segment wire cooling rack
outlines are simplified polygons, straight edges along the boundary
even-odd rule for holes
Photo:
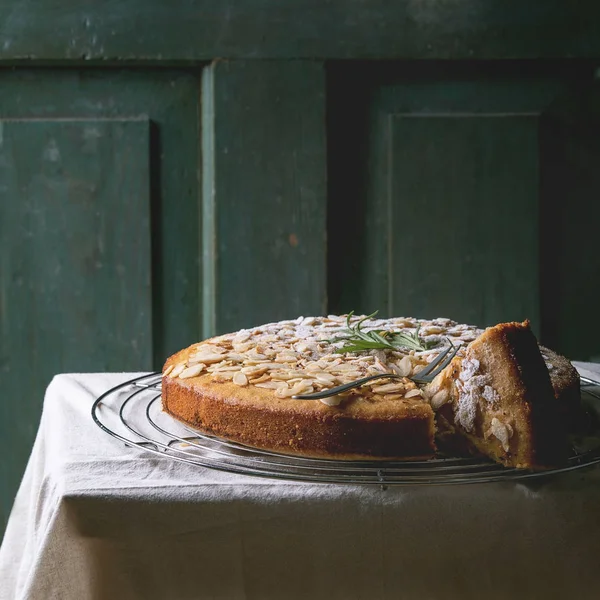
[[[130,380],[111,389],[96,399],[92,408],[92,419],[102,430],[132,448],[169,458],[175,461],[240,474],[290,480],[335,483],[391,485],[440,485],[474,483],[544,477],[560,472],[565,472],[600,463],[600,438],[583,439],[566,466],[556,470],[537,472],[508,468],[480,458],[440,458],[424,461],[347,461],[304,458],[255,449],[199,432],[177,421],[161,410],[161,374],[155,373]],[[581,377],[582,394],[588,402],[600,408],[600,382]]]

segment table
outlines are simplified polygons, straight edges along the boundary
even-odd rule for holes
[[[93,424],[89,411],[95,397],[111,387],[136,375],[128,374],[68,374],[56,376],[48,388],[37,438],[12,512],[0,554],[0,600],[116,598],[123,599],[272,599],[319,598],[347,600],[470,598],[597,598],[600,593],[600,468],[593,467],[548,478],[510,482],[447,486],[394,487],[317,484],[256,478],[182,464],[131,448],[108,436]],[[579,369],[600,379],[600,365],[578,364]]]

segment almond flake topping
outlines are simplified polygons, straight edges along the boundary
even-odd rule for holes
[[[205,365],[201,363],[195,364],[186,368],[180,373],[179,378],[184,379],[198,376],[202,371],[205,367]]]
[[[449,392],[446,388],[434,393],[430,400],[430,402],[432,409],[437,411],[445,404],[446,404],[449,399]]]
[[[488,433],[496,437],[500,442],[505,452],[509,452],[509,441],[513,434],[513,428],[508,424],[502,423],[498,418],[494,417],[491,422],[490,429]]]
[[[233,375],[233,383],[239,386],[244,386],[248,385],[248,380],[245,374],[240,371],[239,371]]]
[[[386,394],[390,393],[403,391],[405,386],[402,382],[393,382],[395,383],[390,383],[382,385],[372,387],[372,392]]]
[[[184,370],[186,368],[186,364],[184,363],[180,363],[176,365],[170,373],[170,377],[174,378],[179,376]]]
[[[186,362],[168,366],[164,373],[164,377],[205,377],[213,381],[273,390],[281,398],[323,390],[372,374],[391,373],[406,377],[419,371],[438,355],[436,350],[415,351],[403,347],[340,353],[343,343],[331,341],[344,333],[346,326],[346,316],[330,315],[326,317],[301,316],[297,319],[272,323],[219,336],[195,345]],[[406,331],[412,335],[420,325],[420,336],[426,341],[436,341],[451,335],[454,345],[465,345],[481,332],[476,328],[458,324],[448,319],[420,320],[412,318],[368,319],[363,325],[363,331]],[[353,401],[358,397],[366,400],[412,398],[423,397],[423,392],[408,380],[396,381],[386,380],[351,391],[351,395],[338,396],[320,401],[327,406],[338,406],[345,397]],[[494,400],[492,390],[484,388],[483,395],[490,402]],[[465,375],[475,375],[478,365],[472,364]],[[444,403],[441,397],[431,398],[432,405]],[[351,323],[357,322],[361,317],[352,316]]]

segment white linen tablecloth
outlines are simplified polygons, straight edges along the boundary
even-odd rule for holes
[[[424,599],[589,598],[600,598],[600,469],[595,467],[533,480],[449,486],[386,487],[301,483],[230,474],[179,463],[131,448],[105,434],[91,421],[90,408],[96,396],[135,374],[74,374],[56,376],[48,388],[38,435],[12,512],[0,554],[0,596],[1,600],[74,599],[288,599],[303,598],[335,600]],[[600,365],[587,365],[586,369],[600,379]]]

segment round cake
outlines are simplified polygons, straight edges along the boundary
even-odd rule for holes
[[[457,359],[484,330],[443,318],[424,320],[409,318],[380,319],[364,317],[330,315],[326,317],[306,317],[273,323],[220,336],[195,344],[171,356],[163,366],[162,407],[169,414],[201,431],[257,448],[311,457],[345,459],[408,459],[433,457],[436,451],[436,415],[441,400],[425,386],[419,386],[410,379],[436,357],[449,342],[460,348]],[[536,352],[547,367],[539,378],[546,378],[550,390],[567,413],[579,402],[578,374],[567,360],[544,348],[541,353]],[[364,376],[381,373],[395,373],[403,379],[374,381],[357,389],[323,400],[298,400],[291,397],[328,389]]]

